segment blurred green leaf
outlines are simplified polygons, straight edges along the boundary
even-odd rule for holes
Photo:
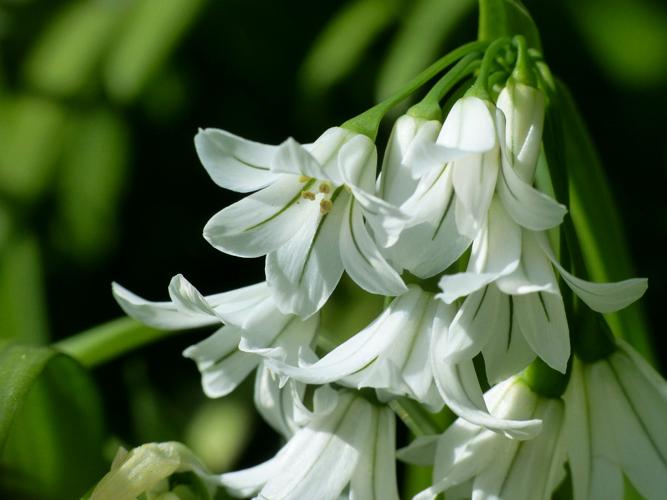
[[[45,301],[43,290],[42,264],[37,238],[31,235],[12,235],[0,248],[0,326],[0,338],[16,339],[22,342],[40,344],[48,341],[48,326]]]
[[[104,74],[109,93],[116,99],[124,102],[134,99],[143,89],[147,82],[164,62],[195,18],[205,3],[205,0],[135,0],[121,29],[119,38],[113,47],[106,65]]]
[[[356,0],[347,3],[333,18],[319,35],[309,52],[301,68],[300,83],[305,92],[319,94],[345,77],[360,61],[364,53],[381,32],[394,20],[398,11],[398,0]]]
[[[72,135],[64,154],[57,195],[58,216],[55,233],[61,246],[80,261],[91,261],[111,250],[116,237],[117,209],[120,194],[125,180],[128,149],[128,136],[122,120],[111,111],[100,109],[91,112],[81,117],[75,124],[71,131]]]
[[[0,478],[0,491],[12,490],[17,496],[45,499],[67,499],[80,497],[103,473],[105,466],[101,453],[104,436],[101,407],[95,388],[85,371],[73,360],[48,348],[5,344],[0,351],[0,421],[0,445],[2,474]]]
[[[443,44],[447,37],[460,23],[476,4],[475,0],[421,0],[412,2],[412,9],[403,16],[403,23],[392,43],[387,56],[382,65],[378,79],[376,92],[378,100],[382,100],[395,92],[444,52]]]
[[[14,99],[5,99],[0,104],[0,174],[0,193],[25,201],[34,201],[48,186],[52,178],[53,168],[57,162],[65,134],[66,116],[64,109],[55,102],[39,97],[21,96]]]
[[[570,0],[567,4],[593,56],[610,77],[623,84],[637,86],[659,85],[667,80],[667,9],[665,3],[642,0]]]
[[[124,4],[119,2],[93,1],[68,3],[56,14],[44,33],[40,37],[26,61],[24,70],[28,83],[38,90],[62,96],[73,96],[80,92],[91,78],[112,33],[120,14],[124,12]]]
[[[585,125],[567,88],[559,82],[558,87],[558,106],[556,110],[562,121],[564,164],[567,168],[569,180],[570,212],[582,249],[585,262],[591,278],[596,281],[612,281],[630,278],[635,276],[628,243],[623,228],[622,220],[601,164]],[[637,303],[619,312],[605,316],[615,334],[626,339],[646,358],[655,362],[645,317],[641,305]]]

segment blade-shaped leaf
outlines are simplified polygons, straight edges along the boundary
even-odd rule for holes
[[[55,499],[80,497],[103,473],[105,466],[102,454],[103,441],[105,436],[100,403],[94,386],[83,368],[72,359],[50,348],[5,344],[0,349],[0,471],[0,491],[7,491],[9,487],[20,497]]]

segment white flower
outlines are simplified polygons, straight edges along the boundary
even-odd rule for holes
[[[305,321],[293,315],[285,315],[278,310],[266,282],[231,291],[203,297],[181,274],[171,280],[169,291],[171,302],[150,302],[113,283],[113,294],[119,304],[127,314],[145,324],[159,329],[176,330],[210,325],[225,324],[208,338],[186,349],[184,355],[194,360],[201,372],[204,392],[210,397],[221,397],[233,391],[258,365],[267,356],[296,360],[299,349],[310,344],[315,336],[318,323],[318,315],[313,316]]]
[[[617,350],[607,358],[588,364],[575,360],[572,379],[565,395],[566,407],[566,426],[568,437],[568,457],[570,462],[575,500],[597,499],[618,500],[623,498],[623,475],[627,476],[642,497],[652,500],[664,499],[667,488],[667,434],[664,429],[667,418],[667,383],[644,359],[622,340],[617,340]]]
[[[314,398],[314,412],[311,420],[294,434],[273,459],[243,471],[221,474],[220,481],[232,494],[243,497],[253,496],[259,499],[281,500],[292,499],[297,500],[308,499],[335,500],[347,490],[347,497],[351,499],[365,499],[369,498],[398,499],[395,472],[395,417],[388,408],[376,406],[355,394],[345,391],[336,392],[326,386],[316,390]]]
[[[266,254],[266,276],[279,308],[284,312],[307,317],[320,309],[335,288],[344,269],[359,286],[370,292],[387,295],[399,295],[407,290],[398,273],[389,264],[382,255],[366,226],[381,227],[393,238],[397,237],[404,217],[399,210],[373,195],[377,157],[374,143],[368,137],[337,127],[327,130],[315,143],[303,146],[290,138],[279,146],[269,146],[248,141],[221,130],[209,129],[201,131],[195,138],[196,149],[203,164],[217,185],[240,192],[260,190],[214,215],[204,229],[204,236],[213,246],[227,253],[243,257],[258,257]]]
[[[385,251],[391,262],[421,278],[428,278],[441,272],[457,260],[470,244],[470,239],[458,233],[453,209],[455,197],[451,175],[452,169],[438,159],[434,160],[436,165],[427,165],[432,159],[424,158],[421,163],[413,161],[413,157],[430,144],[434,144],[441,126],[437,120],[426,120],[406,115],[397,120],[389,140],[377,188],[380,196],[392,205],[397,206],[412,219],[405,225],[398,240]],[[416,179],[415,168],[420,168],[419,180]]]
[[[498,178],[496,188],[472,195],[477,187],[472,177],[460,182],[472,191],[457,187],[455,173],[454,184],[457,196],[468,196],[472,199],[484,200],[485,213],[470,211],[462,219],[472,221],[468,226],[478,228],[466,272],[442,277],[440,284],[443,291],[440,297],[448,303],[467,296],[449,332],[448,351],[443,355],[456,359],[470,358],[480,351],[484,352],[491,380],[495,381],[521,369],[531,361],[531,350],[554,369],[564,372],[570,353],[567,319],[554,268],[579,297],[595,311],[610,312],[622,309],[642,296],[646,288],[646,279],[633,279],[611,284],[591,283],[574,277],[559,264],[544,231],[561,223],[566,208],[531,186],[540,149],[545,100],[541,92],[528,86],[511,81],[499,95],[494,132],[500,135],[499,146],[492,150],[498,161],[489,171],[496,169],[496,174],[488,173],[487,178]],[[440,137],[456,144],[472,133],[467,133],[473,119],[483,123],[480,129],[490,135],[484,143],[491,144],[491,116],[482,112],[485,108],[477,104],[470,120],[460,109],[446,122]]]
[[[493,387],[485,396],[487,404],[497,413],[507,418],[537,418],[543,421],[542,431],[535,439],[519,441],[512,439],[459,419],[440,436],[431,436],[418,439],[408,447],[399,451],[399,457],[407,461],[425,465],[433,462],[433,486],[415,496],[414,500],[434,499],[439,492],[446,492],[447,499],[456,498],[529,500],[550,499],[553,492],[565,476],[565,446],[562,437],[564,409],[562,399],[549,399],[539,396],[516,377]]]
[[[334,382],[357,388],[371,387],[378,390],[383,399],[389,395],[406,395],[423,403],[436,410],[443,406],[434,383],[429,354],[436,318],[451,318],[453,307],[434,299],[433,294],[424,291],[415,285],[410,285],[408,292],[397,298],[368,326],[334,349],[317,362],[307,365],[303,361],[300,367],[269,361],[269,366],[276,371],[308,384],[320,384]]]

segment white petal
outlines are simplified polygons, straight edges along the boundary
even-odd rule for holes
[[[645,498],[657,500],[664,497],[667,480],[667,439],[664,435],[664,424],[667,413],[667,401],[651,390],[643,377],[638,376],[631,363],[625,356],[612,355],[608,364],[609,370],[608,375],[613,382],[609,386],[610,417],[614,429],[617,445],[618,459],[624,472],[636,488]]]
[[[417,287],[412,287],[409,292],[399,297],[377,318],[367,327],[337,347],[317,362],[309,366],[295,367],[276,362],[270,362],[271,367],[277,371],[301,381],[312,384],[320,384],[335,381],[360,370],[374,360],[391,345],[395,338],[403,333],[412,320],[412,314],[418,303],[422,298],[422,291]]]
[[[341,258],[345,269],[353,280],[362,288],[371,293],[394,296],[404,293],[407,289],[400,276],[383,257],[369,234],[364,223],[361,211],[355,200],[351,199],[347,205],[340,233],[340,244]]]
[[[589,500],[589,495],[593,463],[592,450],[591,415],[589,408],[587,380],[583,375],[583,368],[581,362],[574,358],[571,378],[564,396],[565,404],[565,438],[567,442],[568,457],[572,482],[574,500]]]
[[[486,153],[478,155],[469,155],[458,160],[452,164],[453,174],[453,183],[457,198],[457,203],[455,207],[455,214],[458,228],[460,233],[473,239],[485,223],[495,188],[500,165],[499,150],[496,148]]]
[[[257,369],[253,394],[255,406],[262,417],[273,429],[280,433],[287,439],[299,429],[293,414],[296,403],[301,400],[305,391],[305,385],[291,380],[282,390],[276,377],[263,362]]]
[[[543,427],[541,433],[534,439],[521,442],[516,453],[511,461],[511,465],[498,496],[502,498],[509,498],[519,500],[550,500],[553,494],[552,485],[550,478],[558,471],[562,470],[565,464],[565,458],[561,444],[561,433],[563,424],[564,403],[559,399],[545,399],[540,400],[533,416],[543,421]]]
[[[463,360],[470,360],[484,348],[491,337],[497,336],[508,330],[510,322],[509,311],[509,298],[503,294],[494,286],[490,285],[472,294],[466,298],[449,328],[447,336],[441,336],[439,340],[443,345],[435,347],[447,363],[456,363]]]
[[[530,294],[514,296],[513,300],[515,309],[515,316],[518,320],[521,331],[533,351],[553,369],[565,373],[570,353],[569,331],[563,301],[561,295],[540,292]]]
[[[495,199],[489,212],[489,216],[485,230],[474,240],[467,272],[453,275],[444,275],[439,284],[443,291],[438,297],[443,299],[447,303],[451,303],[460,297],[468,295],[495,281],[499,278],[510,274],[516,270],[521,263],[521,251],[522,237],[520,227],[511,220],[502,205]]]
[[[185,312],[195,315],[201,314],[218,317],[217,313],[211,305],[199,291],[180,274],[178,274],[171,279],[168,289],[170,297],[175,305]]]
[[[313,205],[311,201],[301,197],[302,190],[307,189],[310,181],[303,184],[296,177],[285,175],[268,187],[241,200],[220,211],[209,220],[204,229],[204,237],[216,248],[228,254],[244,257],[259,257],[284,245],[304,223],[307,218]]]
[[[523,230],[522,234],[521,257],[521,265],[510,274],[499,278],[496,283],[500,290],[508,294],[515,295],[519,295],[537,292],[560,293],[559,287],[551,265],[548,259],[544,254],[535,240],[534,233]]]
[[[436,451],[438,443],[441,437],[440,435],[427,435],[416,437],[409,445],[396,451],[397,458],[407,463],[422,466],[432,466],[435,461]]]
[[[550,197],[523,181],[508,163],[504,157],[497,188],[499,196],[508,212],[517,223],[530,230],[539,231],[555,227],[562,223],[564,217],[567,212],[567,208]]]
[[[460,99],[454,104],[445,121],[437,141],[442,146],[459,149],[475,153],[482,153],[492,149],[497,145],[494,110],[491,103],[476,97],[468,96]]]
[[[503,144],[507,147],[514,168],[522,178],[529,182],[533,177],[541,145],[542,134],[545,110],[545,98],[543,92],[533,87],[512,81],[500,92],[496,104],[498,110],[502,112],[506,121]]]
[[[494,384],[506,379],[512,375],[520,372],[535,358],[535,354],[527,343],[519,326],[519,322],[514,309],[512,296],[509,296],[507,305],[509,309],[507,323],[499,321],[494,334],[490,336],[486,346],[482,349],[486,370],[486,374],[490,383]]]
[[[490,414],[483,399],[482,394],[472,361],[463,362],[455,365],[441,361],[436,353],[431,361],[434,366],[435,380],[442,397],[453,412],[462,418],[474,424],[505,435],[515,439],[530,439],[540,432],[541,420],[518,420],[495,417]]]
[[[398,208],[381,199],[353,186],[350,188],[356,201],[362,207],[364,216],[373,233],[376,237],[377,242],[383,247],[391,246],[396,242],[401,232],[409,220],[409,216]]]
[[[335,499],[350,480],[362,453],[369,442],[372,407],[362,398],[342,398],[336,411],[326,418],[312,424],[298,432],[285,447],[285,462],[279,473],[273,476],[261,491],[261,496],[275,500],[281,499],[299,500],[309,498]]]
[[[343,264],[339,251],[339,234],[348,194],[341,194],[334,202],[332,211],[319,219],[319,225],[304,226],[294,231],[293,238],[284,246],[268,255],[266,261],[266,269],[267,282],[273,293],[277,305],[282,312],[297,314],[303,317],[308,317],[321,308],[334,290],[343,272]]]
[[[277,147],[263,144],[247,140],[223,130],[210,128],[199,131],[195,138],[195,147],[201,162],[213,181],[218,185],[224,188],[243,193],[253,191],[264,188],[276,180],[277,176],[271,172],[269,168]]]
[[[428,121],[407,115],[403,115],[395,121],[385,152],[380,177],[378,183],[378,194],[390,203],[399,206],[412,195],[417,185],[416,177],[421,177],[424,172],[437,165],[429,164],[425,166],[411,160],[412,151],[421,143],[434,143],[442,124],[435,120]]]
[[[616,500],[623,498],[623,475],[618,461],[619,455],[616,440],[617,431],[610,417],[615,408],[610,398],[613,397],[613,382],[609,373],[609,367],[605,361],[586,366],[584,375],[587,380],[589,407],[591,414],[592,452],[593,461],[591,471],[589,498],[602,498]],[[624,428],[621,432],[625,432]]]
[[[390,500],[399,500],[396,478],[395,443],[395,416],[391,410],[379,407],[374,409],[375,418],[371,428],[372,435],[371,440],[372,448],[364,459],[360,460],[351,478],[349,500],[385,499]]]
[[[445,167],[431,172],[420,183],[418,190],[401,208],[404,212],[409,213],[417,224],[403,230],[400,239],[390,250],[392,260],[417,276],[424,279],[437,274],[448,268],[463,254],[470,244],[470,239],[458,233],[454,211],[454,194],[451,176],[451,169]]]
[[[374,143],[366,135],[356,134],[349,139],[340,149],[338,156],[338,168],[340,177],[344,183],[351,187],[357,187],[369,193],[374,191],[375,183],[375,179],[377,167],[377,152]]]
[[[642,297],[647,288],[647,280],[643,278],[636,278],[610,283],[596,283],[583,280],[574,276],[565,270],[557,260],[544,234],[540,233],[535,236],[540,246],[572,290],[592,309],[598,312],[605,313],[617,311],[626,307]]]
[[[268,481],[277,474],[279,474],[282,466],[283,458],[279,455],[259,465],[236,472],[226,473],[219,476],[219,480],[220,484],[233,494],[240,497],[249,497],[256,494],[264,485]]]
[[[241,330],[233,326],[225,326],[204,340],[188,348],[183,352],[184,356],[193,359],[201,373],[203,390],[208,397],[215,398],[221,397],[230,393],[256,368],[261,358],[252,354],[241,352],[237,350],[238,343],[241,337]]]
[[[352,132],[346,129],[339,127],[331,127],[324,132],[312,145],[304,145],[321,166],[324,173],[324,178],[330,180],[338,185],[343,183],[339,170],[339,156],[342,148],[346,142],[356,135]]]
[[[185,310],[172,302],[153,302],[145,300],[116,283],[112,283],[113,296],[126,314],[143,323],[158,329],[173,330],[193,328],[219,323],[221,321],[214,315],[207,314],[197,311]]]
[[[327,178],[321,165],[304,147],[292,138],[287,138],[277,149],[271,165],[271,171],[275,173],[280,173],[298,175],[302,175],[317,179],[325,179]]]

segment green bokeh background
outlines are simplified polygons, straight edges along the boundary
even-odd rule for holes
[[[470,0],[356,0],[352,1],[188,0],[0,0],[0,338],[41,346],[122,315],[109,293],[113,280],[148,298],[165,300],[169,277],[180,272],[207,294],[263,280],[263,260],[241,260],[218,253],[200,235],[209,216],[241,196],[216,188],[197,161],[192,140],[198,127],[219,127],[261,142],[277,143],[290,135],[301,141],[313,140],[328,126],[339,124],[384,97],[441,54],[476,35],[475,3]],[[570,0],[543,2],[525,1],[541,31],[545,56],[552,69],[569,86],[586,119],[618,203],[638,275],[649,277],[649,291],[643,300],[660,365],[667,366],[667,344],[662,333],[667,267],[663,243],[667,220],[667,4],[659,0]],[[255,419],[251,404],[251,382],[225,401],[207,401],[201,393],[195,365],[181,357],[180,351],[209,332],[193,332],[171,338],[94,369],[91,383],[98,388],[103,418],[98,432],[106,444],[98,467],[91,466],[76,484],[62,486],[54,476],[73,470],[53,468],[53,456],[76,456],[77,442],[51,443],[47,424],[36,422],[28,434],[45,433],[13,445],[47,485],[26,494],[15,471],[0,472],[0,490],[39,498],[72,498],[94,483],[119,443],[132,447],[148,441],[181,440],[194,447],[215,470],[257,462],[273,454],[279,438]]]

